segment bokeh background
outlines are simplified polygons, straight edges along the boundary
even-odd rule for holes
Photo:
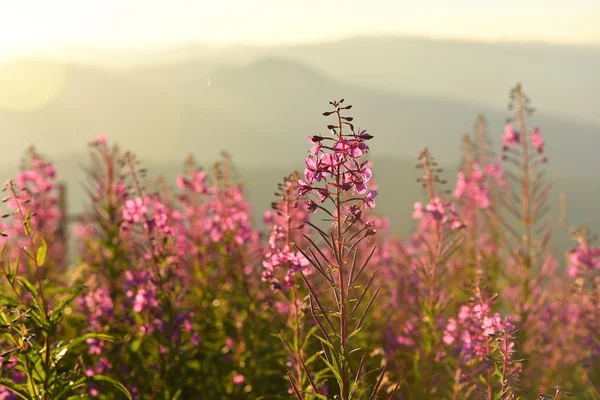
[[[67,190],[70,213],[76,214],[83,206],[82,167],[87,161],[87,143],[100,134],[136,153],[153,176],[164,175],[172,181],[189,153],[208,168],[224,149],[231,154],[258,215],[268,208],[276,183],[292,169],[301,169],[307,136],[327,132],[322,114],[330,100],[342,98],[355,105],[354,118],[377,138],[372,147],[375,176],[381,189],[377,211],[390,217],[394,231],[405,234],[411,226],[411,205],[422,197],[413,168],[419,151],[427,145],[446,170],[444,176],[452,183],[461,155],[461,136],[472,131],[476,117],[481,113],[488,120],[488,134],[499,154],[503,126],[508,116],[509,89],[520,81],[537,110],[531,122],[540,126],[547,141],[548,171],[555,184],[551,203],[555,225],[555,246],[567,248],[569,228],[584,222],[594,231],[600,231],[600,215],[597,204],[600,193],[600,2],[594,0],[546,1],[371,1],[185,1],[0,1],[0,179],[13,177],[29,144],[56,161]],[[566,196],[567,218],[559,218],[561,192]]]

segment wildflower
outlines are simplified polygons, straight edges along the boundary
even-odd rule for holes
[[[311,183],[315,182],[319,182],[323,180],[326,173],[321,167],[320,169],[320,163],[316,162],[312,157],[305,158],[306,168],[304,174],[306,180]]]
[[[421,219],[425,210],[425,209],[422,203],[420,202],[415,202],[414,205],[414,211],[412,215],[413,218],[416,219]]]
[[[489,193],[486,184],[486,178],[483,170],[482,171],[479,163],[474,163],[471,175],[468,178],[463,171],[459,171],[457,175],[457,182],[453,193],[455,198],[468,200],[468,203],[473,205],[478,208],[485,209],[489,207]]]
[[[539,127],[535,127],[537,128],[532,129],[530,137],[531,143],[536,149],[537,153],[542,153],[543,151],[544,143],[545,143],[543,138],[541,134],[541,131]]]
[[[378,195],[378,192],[376,190],[372,190],[365,196],[364,200],[365,206],[367,209],[371,209],[375,207],[375,202],[374,198]]]
[[[575,278],[583,275],[589,270],[600,270],[600,248],[595,247],[585,244],[581,244],[576,248],[572,248],[569,252],[569,263],[567,271],[569,276]]]
[[[509,124],[505,126],[505,133],[502,138],[503,142],[506,147],[515,147],[520,141],[520,137],[519,133],[515,131],[513,125]]]
[[[125,207],[123,210],[123,219],[127,222],[132,223],[136,223],[142,220],[145,213],[146,213],[147,209],[144,203],[144,201],[140,196],[135,199],[128,199],[125,203]]]
[[[500,333],[505,329],[511,330],[515,328],[510,321],[510,317],[502,319],[499,313],[492,314],[489,304],[483,303],[479,303],[472,306],[462,306],[456,319],[449,319],[443,334],[443,340],[447,345],[456,346],[464,361],[468,362],[475,357],[478,357],[481,361],[487,352],[486,346],[490,343],[491,336]]]
[[[107,136],[104,134],[100,134],[96,139],[91,141],[89,144],[90,146],[95,147],[107,143]]]

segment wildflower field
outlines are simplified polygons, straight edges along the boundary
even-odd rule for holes
[[[217,164],[203,168],[194,159],[187,159],[175,183],[149,176],[132,152],[122,150],[103,135],[89,144],[90,157],[86,170],[87,210],[78,216],[67,215],[60,175],[50,160],[31,149],[19,175],[5,184],[2,205],[0,274],[0,399],[342,399],[600,399],[600,273],[600,247],[595,247],[593,234],[583,228],[573,234],[573,247],[565,254],[552,249],[548,202],[552,183],[546,179],[543,127],[527,126],[533,107],[519,84],[512,90],[505,132],[487,132],[483,115],[477,119],[477,130],[463,139],[464,156],[459,171],[442,171],[427,147],[415,157],[423,193],[405,213],[412,214],[416,228],[408,237],[395,237],[385,215],[377,214],[377,166],[369,162],[369,148],[377,148],[377,135],[353,120],[350,102],[338,99],[325,106],[323,115],[301,117],[323,119],[323,133],[308,137],[305,168],[272,183],[274,201],[262,220],[255,222],[241,182],[236,181],[232,160],[226,156]],[[444,180],[456,176],[453,188]]]

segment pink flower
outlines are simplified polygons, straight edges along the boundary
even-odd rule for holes
[[[420,219],[423,217],[424,209],[425,211],[423,204],[420,202],[415,202],[414,205],[414,211],[412,215],[413,218],[416,219]]]
[[[582,244],[570,250],[569,258],[568,275],[574,278],[585,275],[590,270],[600,270],[600,248]]]
[[[309,140],[313,145],[310,151],[311,154],[316,155],[319,153],[321,146],[321,142],[322,138],[317,136],[309,136],[308,138]]]
[[[355,140],[350,140],[344,139],[339,141],[334,145],[334,149],[336,152],[345,154],[353,158],[357,158],[362,156],[363,152],[367,150],[368,148],[364,142],[360,142]]]
[[[531,139],[531,143],[536,149],[538,153],[543,153],[544,141],[541,134],[540,128],[536,127],[537,128],[532,129],[530,139]]]
[[[136,223],[140,221],[143,217],[147,210],[146,205],[145,207],[144,201],[141,197],[137,197],[135,200],[129,199],[125,202],[125,207],[123,210],[123,217],[126,222],[132,223]]]
[[[443,339],[444,343],[448,345],[452,345],[455,341],[456,340],[455,335],[455,333],[458,327],[455,319],[450,318],[446,327],[446,329],[443,334]]]
[[[365,206],[367,209],[371,209],[375,207],[375,202],[374,198],[378,195],[378,192],[376,190],[372,190],[365,196],[364,201]]]
[[[443,205],[441,201],[438,197],[436,197],[426,206],[426,210],[430,212],[434,219],[437,221],[445,222],[445,210]]]
[[[106,144],[107,140],[107,139],[106,135],[102,134],[100,134],[96,139],[91,141],[89,144],[90,146],[95,147],[93,146],[98,146],[102,144]]]
[[[301,180],[299,180],[298,183],[298,194],[299,196],[303,196],[309,193],[312,189],[312,187],[307,183]]]
[[[305,159],[306,168],[304,172],[305,179],[310,183],[319,182],[323,179],[325,174],[323,170],[320,165],[320,162],[317,162],[311,157]]]
[[[508,147],[514,147],[518,144],[520,140],[520,136],[518,132],[515,131],[513,125],[509,124],[505,126],[505,133],[502,138],[503,140],[504,145]]]

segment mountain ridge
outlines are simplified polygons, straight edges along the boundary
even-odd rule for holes
[[[177,159],[181,153],[195,148],[200,149],[200,157],[212,157],[216,149],[226,149],[244,164],[276,164],[286,160],[301,158],[305,151],[307,136],[323,132],[327,121],[319,115],[327,109],[327,101],[343,96],[356,107],[351,111],[356,121],[376,136],[379,144],[373,151],[377,154],[393,157],[412,157],[426,146],[430,147],[442,162],[451,163],[458,159],[461,135],[471,130],[476,115],[483,113],[488,120],[493,143],[499,141],[508,112],[488,106],[456,100],[401,95],[336,80],[310,66],[272,55],[247,64],[218,66],[208,72],[210,80],[200,74],[196,75],[191,65],[189,77],[174,71],[153,72],[148,75],[119,72],[68,65],[64,87],[53,101],[38,110],[27,112],[0,111],[0,124],[6,132],[19,132],[11,135],[4,134],[4,144],[21,152],[30,143],[45,144],[47,153],[54,157],[77,152],[86,142],[103,132],[126,148],[140,148],[140,155],[156,161]],[[592,149],[600,147],[600,125],[566,119],[544,112],[530,120],[541,127],[548,143],[547,149],[553,171],[569,176],[592,174],[600,165]],[[17,159],[9,153],[0,163],[11,165]],[[49,135],[56,140],[47,141]]]

